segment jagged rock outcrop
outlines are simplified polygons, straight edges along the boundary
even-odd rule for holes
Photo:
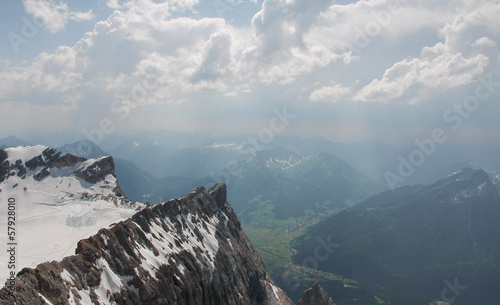
[[[58,262],[49,262],[38,265],[35,269],[25,268],[17,276],[17,292],[14,298],[5,287],[0,291],[0,304],[38,305],[50,303],[55,305],[78,304],[115,304],[120,305],[141,304],[148,305],[171,304],[258,305],[289,305],[293,304],[283,291],[274,285],[264,268],[263,261],[243,231],[236,215],[226,200],[226,186],[220,183],[209,190],[200,188],[186,196],[144,209],[125,221],[120,222],[108,228],[101,229],[96,235],[80,241],[75,255],[67,257]]]
[[[94,184],[105,180],[108,175],[116,176],[114,160],[111,156],[107,156],[89,160],[88,159],[76,156],[48,147],[39,145],[37,146],[11,148],[11,151],[20,150],[19,157],[25,157],[25,160],[18,158],[8,158],[10,157],[5,149],[0,149],[0,183],[6,180],[10,176],[17,176],[24,180],[28,175],[28,173],[32,173],[34,179],[40,181],[49,176],[53,170],[65,168],[74,167],[74,172],[75,176],[90,184]],[[117,184],[113,190],[114,194],[119,197],[125,197],[123,192]],[[30,153],[33,155],[29,158]]]
[[[335,305],[334,301],[333,300],[323,288],[317,283],[315,283],[312,287],[304,292],[303,292],[301,300],[298,303],[298,305]]]
[[[89,183],[94,184],[98,182],[103,180],[107,175],[111,175],[117,177],[115,170],[115,164],[113,158],[109,156],[97,158],[97,161],[86,167],[80,167],[75,171],[75,175],[80,178]],[[113,190],[117,196],[125,196],[121,188],[117,185]]]

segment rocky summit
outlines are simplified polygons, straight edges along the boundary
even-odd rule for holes
[[[101,230],[96,234],[79,242],[75,255],[67,257],[60,261],[42,263],[35,268],[25,268],[17,274],[15,294],[5,286],[0,292],[0,305],[20,304],[32,305],[43,304],[65,305],[70,304],[146,304],[150,305],[163,304],[244,304],[285,305],[293,303],[280,288],[276,287],[266,272],[262,260],[243,231],[236,215],[226,200],[226,185],[218,184],[209,190],[199,188],[187,196],[143,209],[132,217]]]

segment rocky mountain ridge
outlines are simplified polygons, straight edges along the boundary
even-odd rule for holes
[[[281,290],[275,286],[265,271],[263,262],[242,230],[240,223],[226,199],[226,186],[219,184],[208,190],[201,188],[184,197],[144,209],[129,219],[116,224],[108,229],[102,229],[95,235],[79,242],[75,255],[65,258],[61,262],[46,262],[33,269],[25,268],[17,276],[17,292],[14,298],[5,287],[0,292],[0,304],[33,304],[241,304],[285,305],[293,304]]]
[[[309,228],[306,233],[295,241],[297,252],[293,260],[299,262],[313,255],[314,245],[313,241],[317,238],[334,241],[342,245],[333,255],[320,263],[317,269],[358,279],[384,288],[384,293],[392,289],[394,295],[406,293],[405,301],[396,302],[407,304],[419,304],[428,303],[439,298],[442,288],[443,279],[449,279],[468,287],[466,291],[459,291],[460,296],[455,304],[499,304],[498,294],[491,287],[498,286],[500,256],[498,251],[500,244],[498,237],[500,233],[500,191],[484,170],[465,168],[445,177],[428,186],[407,186],[376,195]]]

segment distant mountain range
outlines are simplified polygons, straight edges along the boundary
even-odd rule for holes
[[[93,142],[87,140],[83,140],[69,144],[67,144],[61,147],[57,148],[59,150],[77,156],[84,158],[97,158],[111,155],[102,150],[98,145]]]
[[[278,147],[274,149],[259,151],[253,158],[240,162],[236,170],[237,174],[233,176],[228,184],[231,201],[242,219],[250,221],[254,216],[258,218],[263,216],[280,219],[303,216],[307,213],[321,213],[329,210],[343,208],[355,203],[375,193],[377,189],[376,184],[369,178],[342,161],[328,154],[322,154],[311,157],[302,157],[293,151],[283,147]]]
[[[257,136],[248,135],[220,136],[204,133],[192,133],[162,130],[158,131],[138,131],[126,133],[114,133],[107,136],[98,146],[115,158],[131,161],[144,171],[155,177],[183,177],[191,179],[201,179],[213,173],[217,173],[232,164],[246,160],[257,151],[270,150],[281,147],[291,150],[303,157],[316,156],[323,153],[330,154],[344,161],[379,183],[388,184],[384,175],[387,171],[396,172],[401,158],[406,158],[418,148],[413,142],[404,144],[362,143],[337,142],[321,137],[305,137],[278,135],[272,138],[271,142],[262,143]],[[473,145],[443,144],[438,147],[410,177],[405,177],[404,182],[397,187],[407,184],[430,184],[443,176],[466,167],[482,168],[488,172],[500,164],[498,158],[500,147],[493,145]],[[52,143],[71,143],[83,135],[66,131],[40,132],[33,131],[29,133],[20,133],[18,138],[11,136],[0,140],[0,145],[13,146],[41,144],[59,148],[62,144],[55,145]]]
[[[0,148],[15,147],[20,146],[24,146],[29,145],[29,143],[21,139],[14,136],[10,136],[0,140]]]
[[[235,209],[245,221],[251,218],[252,213],[262,211],[272,213],[272,217],[283,219],[304,215],[305,211],[324,212],[332,207],[342,208],[365,198],[383,188],[368,177],[341,160],[327,154],[310,157],[302,157],[292,150],[282,147],[258,151],[254,156],[249,155],[247,159],[237,162],[233,160],[234,171],[227,170],[223,176],[210,171],[212,157],[220,153],[220,162],[234,154],[239,154],[232,145],[220,145],[214,145],[193,150],[194,155],[183,154],[184,161],[179,163],[178,167],[192,159],[191,169],[201,168],[198,175],[206,178],[197,178],[186,176],[170,176],[163,178],[158,178],[138,168],[133,162],[114,157],[117,176],[124,191],[133,200],[155,203],[178,197],[199,185],[212,185],[217,182],[227,182],[230,192],[230,198]],[[80,141],[60,147],[59,150],[83,157],[97,157],[109,155],[91,141]],[[206,154],[207,158],[199,157]]]
[[[455,304],[499,304],[500,300],[496,288],[500,283],[500,200],[499,189],[484,171],[467,168],[444,178],[429,186],[408,186],[376,195],[309,228],[306,234],[295,240],[296,254],[292,260],[299,265],[309,257],[313,257],[317,239],[341,244],[328,258],[318,263],[318,269],[355,278],[396,293],[406,295],[403,304],[426,304],[434,300],[453,299]],[[459,283],[462,290],[449,291],[449,287],[442,282],[449,283]]]

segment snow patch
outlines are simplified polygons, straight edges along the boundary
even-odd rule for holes
[[[278,291],[279,292],[278,288],[273,284],[271,283],[270,285],[273,291],[276,298],[276,299],[280,301],[279,295]]]
[[[90,297],[90,290],[78,290],[77,292],[81,299],[80,302],[83,305],[95,305],[92,301]],[[71,300],[71,297],[70,298]]]
[[[484,187],[487,183],[488,182],[485,182],[479,185],[475,188],[464,190],[460,193],[461,196],[465,198],[469,198],[475,196],[479,196],[481,193]]]
[[[297,160],[291,156],[287,159],[279,159],[271,157],[270,159],[266,161],[266,167],[270,168],[273,166],[271,165],[276,165],[282,170],[286,170],[295,166],[301,163],[303,161],[301,160]]]
[[[78,171],[85,171],[90,167],[96,163],[100,161],[109,157],[110,156],[104,156],[94,159],[90,159],[81,163],[76,169]],[[100,168],[99,167],[95,167],[98,168],[100,171]]]
[[[10,164],[14,164],[17,160],[21,160],[23,163],[28,161],[42,154],[42,152],[49,148],[46,146],[41,145],[38,145],[34,146],[23,146],[7,148],[4,150],[7,152],[8,156],[7,160]]]
[[[72,275],[71,275],[65,268],[61,274],[62,279],[70,283],[73,283],[74,281],[74,279]]]
[[[234,143],[218,143],[216,142],[211,145],[207,146],[205,146],[202,148],[209,149],[217,149],[236,150],[240,150],[244,147],[243,146],[238,144],[239,143],[232,142]]]
[[[38,293],[38,294],[48,305],[52,305],[54,304],[47,299],[47,298],[42,295],[43,294]]]
[[[110,302],[109,297],[109,293],[117,292],[121,290],[124,285],[120,277],[113,272],[109,266],[107,261],[102,258],[98,258],[96,261],[96,265],[101,269],[101,279],[99,287],[93,287],[92,289],[98,296],[103,304],[115,304],[115,302]]]

